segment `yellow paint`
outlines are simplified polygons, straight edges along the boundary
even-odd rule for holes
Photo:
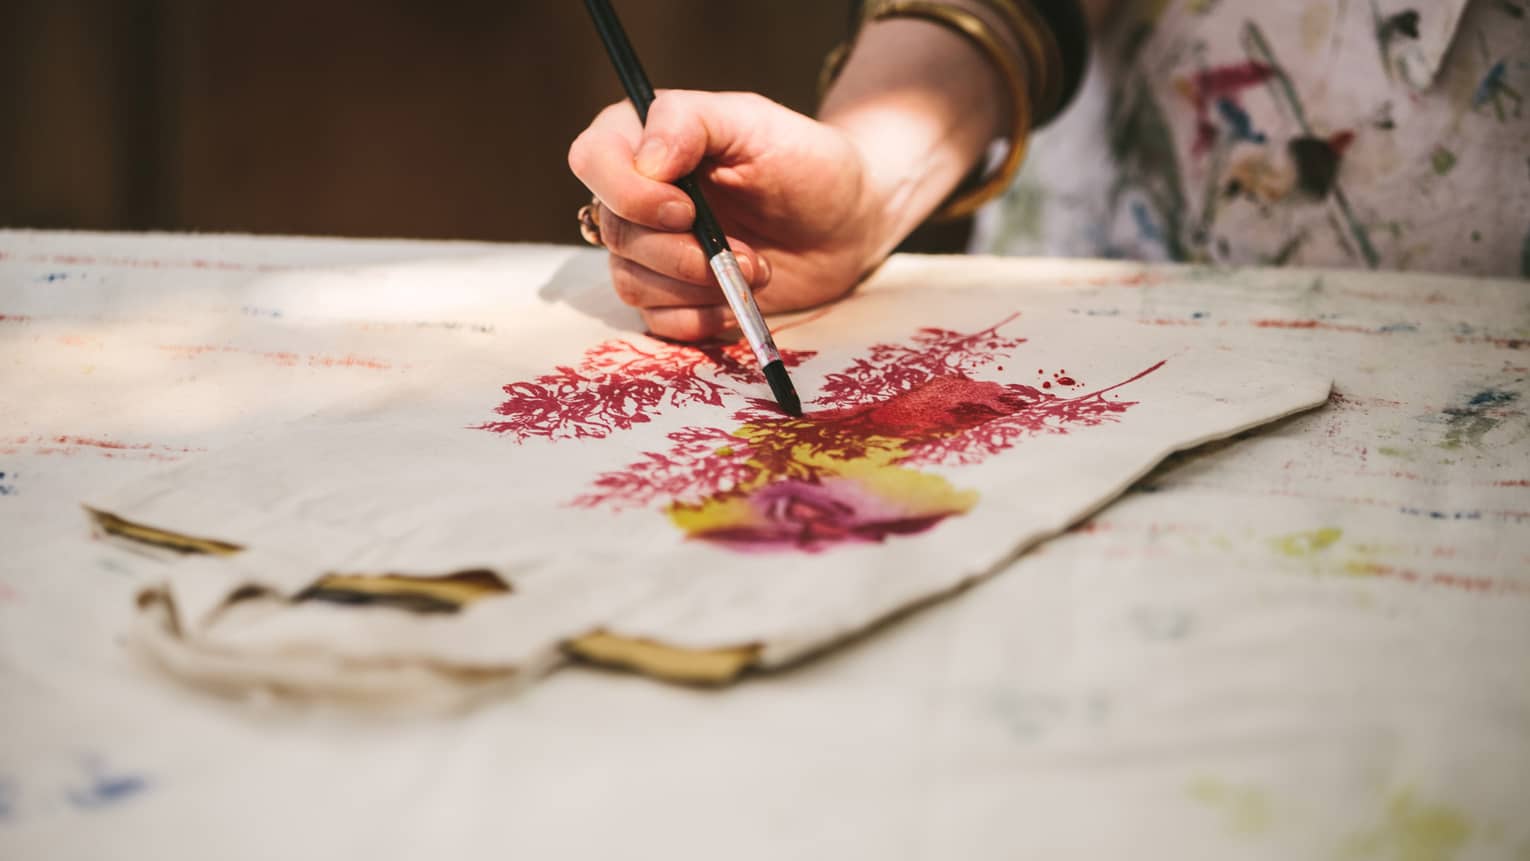
[[[1202,777],[1192,781],[1188,789],[1189,796],[1215,810],[1220,814],[1227,829],[1236,834],[1247,836],[1259,835],[1269,829],[1271,818],[1271,805],[1265,792],[1256,788],[1225,783],[1214,778]]]
[[[436,576],[389,574],[373,575],[351,574],[331,574],[323,576],[307,588],[343,591],[375,595],[416,595],[432,598],[459,606],[465,606],[483,598],[509,593],[512,588],[493,573],[486,570],[476,570]]]
[[[1332,12],[1332,3],[1328,0],[1319,0],[1308,4],[1301,17],[1301,33],[1303,50],[1308,54],[1315,54],[1321,46],[1323,39],[1329,34]]]
[[[1465,846],[1471,835],[1471,826],[1463,814],[1456,809],[1445,805],[1431,805],[1417,802],[1411,789],[1395,792],[1388,801],[1385,820],[1377,829],[1359,834],[1346,841],[1342,851],[1343,857],[1350,859],[1378,858],[1399,861],[1450,861]]]
[[[854,439],[854,451],[821,448],[822,442],[794,444],[789,450],[784,470],[772,471],[755,459],[748,463],[757,470],[753,478],[721,494],[695,504],[673,503],[666,512],[674,525],[693,536],[724,530],[768,525],[766,517],[748,498],[750,493],[778,480],[813,476],[824,482],[846,481],[854,484],[853,492],[881,500],[910,518],[940,513],[959,514],[969,511],[979,499],[976,491],[958,491],[942,477],[894,465],[904,454],[904,439],[882,436],[867,436]],[[761,450],[778,445],[783,434],[791,434],[791,426],[749,424],[734,431],[731,435]],[[718,449],[718,454],[728,456],[736,451],[731,446]]]
[[[1309,558],[1325,550],[1339,540],[1343,534],[1341,528],[1325,527],[1316,530],[1293,533],[1273,538],[1272,543],[1275,550],[1289,558]]]
[[[761,648],[758,644],[712,649],[690,649],[671,646],[646,639],[625,637],[598,630],[569,641],[565,646],[566,650],[583,659],[599,664],[635,670],[647,675],[688,684],[719,684],[729,682],[757,661]]]
[[[244,548],[240,545],[215,539],[187,535],[168,531],[127,520],[110,513],[85,506],[86,510],[95,526],[108,535],[125,539],[133,542],[167,549],[183,554],[229,556],[241,552]]]
[[[890,452],[873,452],[872,456],[841,461],[805,452],[796,458],[796,462],[823,470],[823,482],[847,481],[854,485],[853,491],[890,504],[904,517],[914,518],[936,514],[964,514],[976,504],[980,494],[971,490],[958,490],[941,476],[890,465]],[[690,535],[697,536],[715,531],[767,525],[767,518],[745,495],[729,494],[706,499],[697,505],[675,503],[666,511],[673,524]]]
[[[689,535],[697,535],[724,529],[756,524],[759,519],[748,499],[740,496],[712,497],[695,506],[673,503],[667,511],[672,523]]]
[[[885,465],[866,459],[857,459],[838,464],[835,470],[840,476],[854,481],[866,490],[883,499],[896,501],[907,506],[907,511],[914,516],[939,512],[962,514],[970,510],[979,499],[979,494],[972,490],[958,490],[942,477],[905,468]]]

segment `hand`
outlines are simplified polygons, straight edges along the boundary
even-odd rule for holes
[[[602,241],[609,250],[612,284],[622,301],[639,309],[654,335],[694,341],[717,334],[734,322],[700,247],[690,231],[696,211],[688,197],[670,182],[703,166],[698,177],[764,313],[806,308],[839,298],[851,289],[872,265],[883,243],[880,208],[871,193],[860,151],[843,132],[754,94],[664,91],[653,101],[645,129],[627,101],[608,106],[572,144],[568,158],[571,169],[602,203],[598,215]]]

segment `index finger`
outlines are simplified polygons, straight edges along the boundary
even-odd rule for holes
[[[618,103],[607,108],[575,139],[568,153],[569,166],[577,178],[609,209],[628,221],[659,230],[681,231],[689,228],[694,218],[694,206],[688,197],[674,185],[649,178],[637,170],[634,163],[635,149],[642,136],[642,127],[630,104]]]

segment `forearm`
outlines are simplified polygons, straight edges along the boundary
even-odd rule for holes
[[[939,206],[963,178],[978,164],[990,143],[1008,132],[1012,107],[999,71],[973,43],[944,27],[924,21],[899,18],[867,23],[834,86],[828,92],[818,118],[844,131],[860,151],[866,168],[868,204],[877,217],[880,245],[872,257],[880,259]],[[953,3],[990,19],[981,3],[959,0]],[[1006,43],[1012,37],[1001,27],[992,28]]]

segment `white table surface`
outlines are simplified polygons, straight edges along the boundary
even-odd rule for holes
[[[0,232],[0,858],[908,858],[1530,858],[1530,282],[1310,271],[1223,271],[1096,262],[1011,261],[1017,290],[1054,311],[1195,328],[1334,375],[1337,395],[1327,408],[1173,460],[1082,527],[1041,547],[992,580],[795,669],[710,692],[575,666],[518,695],[454,717],[399,719],[234,704],[183,688],[135,664],[120,646],[138,581],[90,538],[79,499],[240,435],[302,419],[302,368],[209,406],[220,381],[198,378],[155,338],[181,330],[190,344],[225,321],[302,327],[303,314],[267,303],[274,279],[317,268],[377,281],[375,301],[322,308],[329,320],[458,326],[494,337],[454,282],[488,263],[519,302],[562,270],[601,271],[596,252],[564,247],[211,236]],[[141,389],[152,418],[92,412],[93,395]],[[427,296],[388,290],[390,272],[439,269],[441,289]],[[944,278],[995,262],[910,259]]]

